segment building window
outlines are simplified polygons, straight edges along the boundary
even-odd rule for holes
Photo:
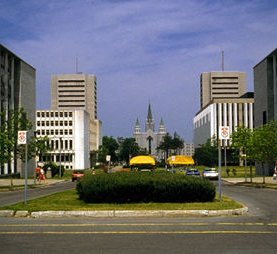
[[[263,125],[267,123],[267,112],[265,111],[263,111],[263,120],[262,118],[263,122]]]
[[[40,112],[37,112],[37,117],[40,117]]]
[[[46,112],[46,117],[49,117],[49,112]]]
[[[54,117],[54,112],[51,112],[50,116],[51,114],[51,117]]]

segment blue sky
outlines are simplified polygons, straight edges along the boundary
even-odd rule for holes
[[[50,80],[52,74],[76,73],[76,56],[78,60],[78,71],[89,74],[96,74],[98,83],[98,117],[103,123],[103,135],[131,137],[137,116],[143,129],[150,101],[157,129],[162,116],[167,130],[171,135],[175,131],[188,142],[192,141],[193,133],[193,117],[199,109],[199,77],[202,72],[221,70],[221,53],[224,49],[224,70],[229,71],[242,71],[247,73],[247,91],[253,91],[253,67],[267,55],[277,47],[277,1],[269,0],[238,1],[234,0],[217,1],[197,0],[78,0],[0,0],[0,43],[14,52],[21,58],[37,69],[37,109],[50,109]]]

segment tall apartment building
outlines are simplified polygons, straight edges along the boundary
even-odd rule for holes
[[[67,74],[53,75],[51,81],[51,110],[71,110],[76,109],[81,110],[85,110],[89,113],[90,117],[90,151],[98,150],[99,146],[101,143],[101,122],[97,118],[97,83],[95,75],[79,74]]]
[[[8,113],[11,110],[16,110],[20,108],[23,108],[27,115],[28,120],[35,126],[35,113],[36,107],[35,82],[36,70],[30,65],[21,59],[8,49],[0,44],[0,111]],[[15,160],[10,163],[4,165],[0,165],[0,175],[5,174],[16,173],[18,172],[24,174],[23,165],[20,161]],[[29,175],[33,174],[33,169],[35,165],[35,161],[31,159],[28,163],[28,173]],[[2,122],[0,119],[0,126]],[[10,116],[7,114],[8,118]]]
[[[208,104],[209,104],[212,99],[217,98],[228,98],[241,97],[246,91],[246,74],[243,72],[225,72],[205,72],[201,74],[200,79],[200,105],[202,109]]]
[[[268,55],[256,65],[254,67],[254,78],[255,100],[255,127],[258,127],[269,122],[277,119],[277,47]],[[265,173],[268,175],[272,175],[274,167],[274,162],[270,162],[265,165]],[[263,174],[263,170],[261,165],[256,164],[256,170],[257,174]]]
[[[38,160],[40,162],[44,162],[51,161],[63,166],[66,169],[86,169],[90,167],[89,160],[89,127],[90,117],[86,110],[38,110],[36,120],[36,134],[38,138],[41,137],[48,136],[50,143],[51,151],[45,154],[40,154]]]

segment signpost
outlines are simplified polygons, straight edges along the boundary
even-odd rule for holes
[[[106,160],[108,163],[108,173],[110,173],[110,165],[111,155],[106,155]]]
[[[221,202],[222,191],[221,188],[221,176],[222,172],[221,167],[221,140],[228,140],[230,137],[229,126],[220,126],[219,129],[218,147],[218,165],[219,171],[218,169],[219,177],[218,182],[219,198]],[[226,160],[226,157],[225,158]]]
[[[18,137],[17,141],[18,145],[25,145],[25,169],[24,173],[25,179],[24,196],[24,203],[26,206],[27,202],[27,178],[28,172],[27,168],[28,158],[28,153],[27,136],[27,131],[18,131]]]

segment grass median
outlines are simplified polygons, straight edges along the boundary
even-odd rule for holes
[[[42,211],[75,211],[116,210],[224,210],[240,208],[243,206],[227,197],[223,196],[221,201],[219,200],[217,195],[213,202],[197,203],[198,202],[192,203],[142,203],[120,204],[88,204],[83,201],[79,199],[75,189],[73,189],[32,200],[29,200],[26,205],[24,203],[20,203],[8,206],[2,207],[0,209],[9,209],[17,211],[22,210],[28,210],[29,212]]]

